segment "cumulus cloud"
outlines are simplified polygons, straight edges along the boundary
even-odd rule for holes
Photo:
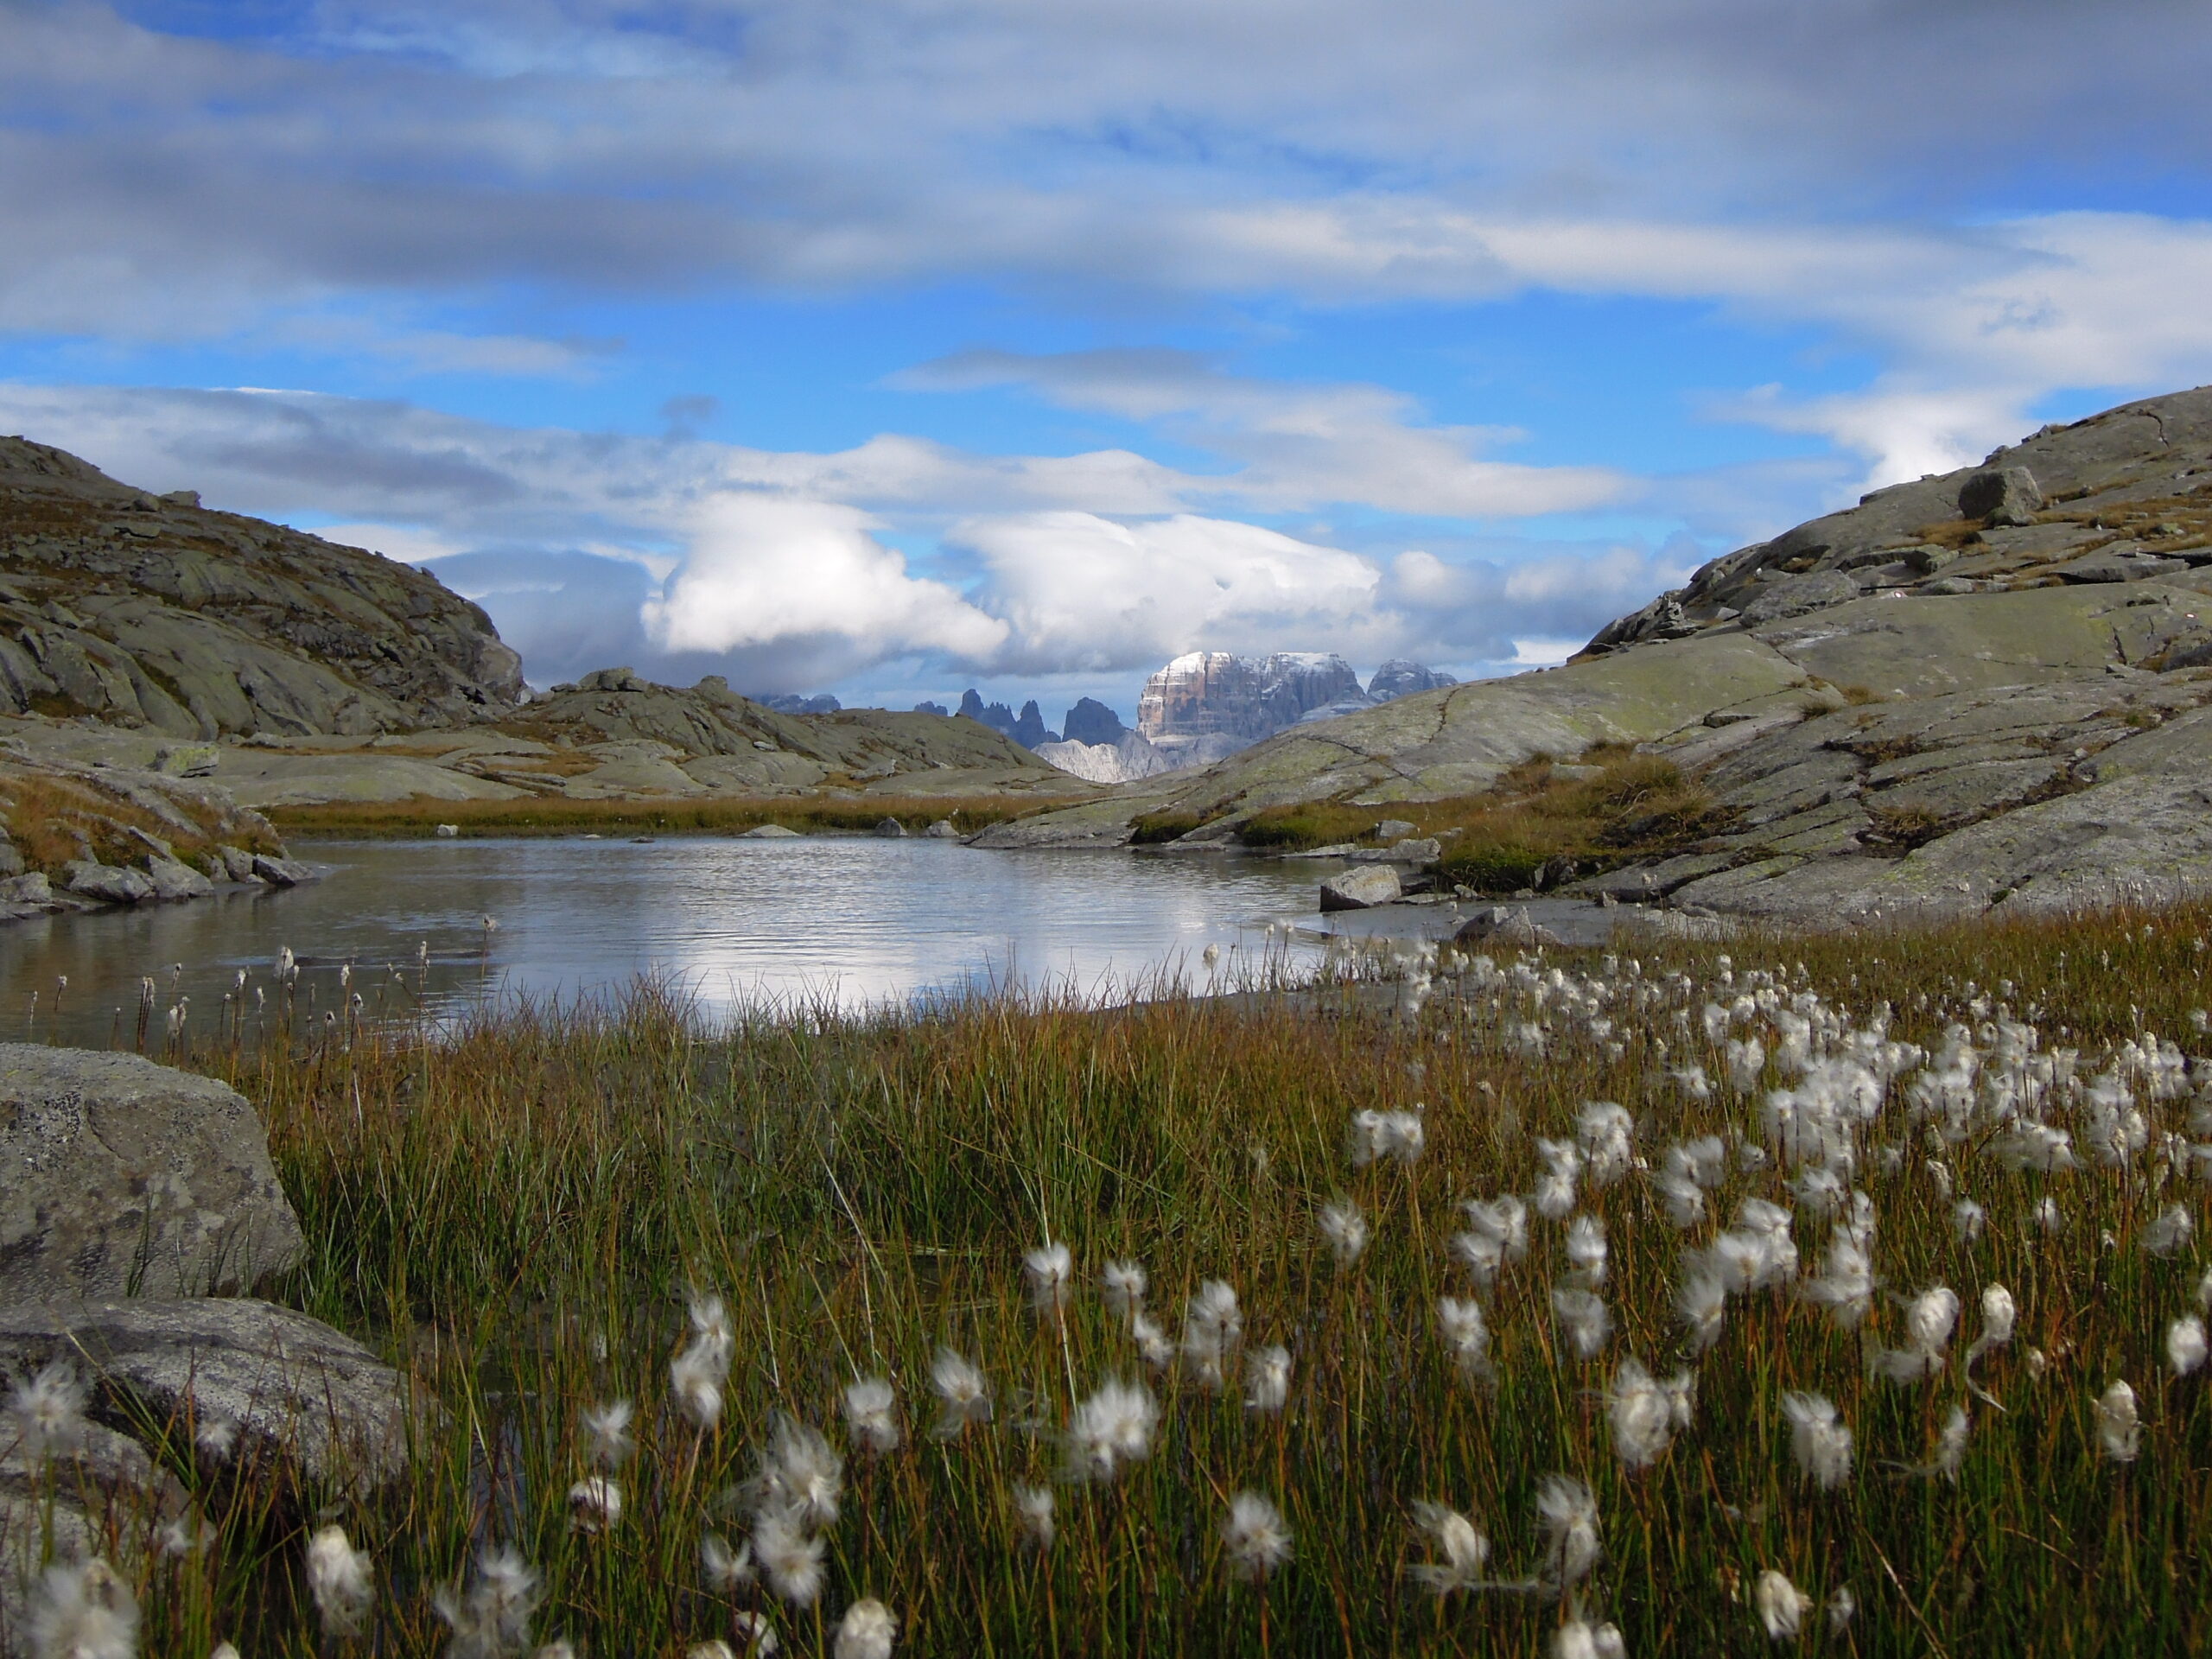
[[[978,600],[1005,619],[1010,633],[999,665],[1008,671],[1147,667],[1192,647],[1264,652],[1293,639],[1343,642],[1375,632],[1380,572],[1365,559],[1252,524],[1186,514],[1126,524],[1081,511],[974,518],[955,527],[950,540],[974,553],[987,573]]]
[[[640,616],[647,636],[666,655],[745,658],[751,652],[820,643],[825,657],[846,656],[846,669],[920,651],[967,662],[987,657],[1007,637],[1007,625],[969,604],[947,585],[909,575],[904,556],[870,535],[879,523],[856,509],[839,504],[732,493],[708,502],[696,514],[689,551],[657,595],[645,601]]]

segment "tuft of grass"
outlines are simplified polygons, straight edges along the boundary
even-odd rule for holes
[[[1139,817],[1133,823],[1132,843],[1137,845],[1155,845],[1173,841],[1200,827],[1206,820],[1204,815],[1193,812],[1160,811]]]

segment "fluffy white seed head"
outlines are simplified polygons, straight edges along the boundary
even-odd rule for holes
[[[1019,1535],[1023,1545],[1041,1554],[1050,1551],[1056,1535],[1054,1493],[1047,1487],[1015,1485],[1013,1493]]]
[[[631,1429],[635,1408],[629,1400],[616,1400],[607,1404],[586,1408],[581,1415],[588,1459],[594,1466],[610,1471],[619,1469],[635,1451]]]
[[[1369,1227],[1364,1217],[1357,1205],[1348,1201],[1325,1205],[1317,1216],[1317,1227],[1339,1266],[1350,1266],[1360,1258],[1369,1242]]]
[[[1813,1605],[1813,1600],[1779,1570],[1770,1568],[1762,1572],[1754,1589],[1754,1604],[1758,1615],[1769,1639],[1777,1643],[1797,1637],[1803,1619]]]
[[[84,1414],[88,1393],[67,1358],[55,1358],[30,1377],[17,1382],[10,1394],[7,1408],[8,1427],[23,1454],[35,1460],[54,1453],[73,1451],[81,1444],[87,1428]]]
[[[847,1610],[837,1628],[834,1646],[834,1659],[888,1659],[896,1639],[897,1619],[884,1604],[872,1598],[855,1603]]]
[[[334,1524],[321,1528],[312,1535],[307,1548],[304,1571],[324,1634],[334,1639],[359,1634],[373,1604],[372,1562],[368,1552],[354,1550],[343,1528]]]
[[[57,1561],[41,1573],[32,1598],[28,1623],[31,1651],[36,1659],[136,1659],[140,1613],[133,1592],[105,1560],[97,1558],[83,1562]]]
[[[755,1512],[777,1511],[792,1516],[802,1527],[817,1530],[833,1525],[839,1518],[844,1461],[818,1431],[790,1417],[779,1417],[768,1446],[761,1456],[750,1491]]]
[[[1850,1478],[1853,1443],[1852,1431],[1840,1421],[1835,1406],[1822,1395],[1795,1392],[1784,1395],[1782,1407],[1791,1425],[1793,1457],[1801,1475],[1815,1483],[1821,1491],[1834,1491]]]
[[[809,1607],[818,1599],[823,1584],[826,1547],[823,1540],[810,1533],[798,1516],[786,1510],[770,1510],[757,1516],[752,1541],[753,1553],[773,1593],[793,1607]]]
[[[1447,1297],[1438,1300],[1439,1335],[1458,1370],[1469,1379],[1490,1375],[1490,1332],[1479,1302]]]
[[[978,1364],[948,1347],[938,1349],[931,1368],[932,1386],[942,1405],[934,1432],[940,1440],[960,1436],[971,1423],[987,1423],[992,1419],[992,1403],[988,1382]]]
[[[1412,1508],[1415,1524],[1427,1541],[1432,1559],[1410,1568],[1414,1580],[1440,1597],[1480,1587],[1491,1549],[1490,1540],[1463,1515],[1441,1504],[1417,1501]]]
[[[1149,1457],[1160,1416],[1158,1404],[1151,1391],[1138,1382],[1109,1379],[1076,1408],[1065,1439],[1066,1460],[1071,1472],[1081,1478],[1102,1480],[1111,1479],[1124,1465]]]
[[[1550,1300],[1561,1334],[1578,1358],[1586,1361],[1593,1358],[1603,1350],[1612,1331],[1611,1312],[1599,1297],[1586,1289],[1554,1288]]]
[[[2177,1204],[2170,1206],[2144,1229],[2140,1237],[2141,1247],[2147,1255],[2162,1259],[2172,1256],[2187,1245],[2195,1230],[2193,1219],[2184,1207]]]
[[[1570,1270],[1576,1281],[1592,1289],[1605,1282],[1609,1249],[1603,1224],[1598,1217],[1586,1214],[1574,1217],[1569,1224],[1565,1249]]]
[[[2164,1344],[2170,1364],[2177,1376],[2188,1376],[2203,1366],[2209,1352],[2204,1320],[2194,1314],[2176,1320],[2169,1326]]]
[[[1148,1277],[1141,1264],[1128,1261],[1116,1261],[1109,1263],[1101,1276],[1102,1293],[1110,1310],[1123,1318],[1131,1317],[1141,1309],[1148,1289]]]
[[[874,1376],[856,1379],[844,1389],[842,1404],[853,1445],[871,1455],[882,1456],[897,1449],[902,1439],[894,1387],[887,1377]]]
[[[1023,1258],[1024,1278],[1030,1306],[1041,1313],[1054,1312],[1065,1306],[1072,1281],[1072,1262],[1070,1249],[1065,1243],[1049,1243],[1026,1253]]]
[[[613,1477],[595,1474],[579,1480],[571,1485],[568,1496],[572,1529],[580,1535],[593,1535],[609,1532],[620,1521],[623,1507],[623,1495],[620,1485]]]
[[[1537,1504],[1540,1521],[1547,1538],[1547,1564],[1552,1583],[1564,1592],[1588,1575],[1603,1554],[1596,1501],[1587,1484],[1573,1477],[1557,1474],[1547,1477],[1539,1488]]]
[[[1246,1356],[1244,1370],[1246,1389],[1245,1402],[1249,1409],[1268,1414],[1281,1413],[1287,1402],[1291,1371],[1291,1357],[1287,1347],[1278,1344],[1251,1351]]]
[[[1830,1595],[1826,1605],[1826,1615],[1831,1632],[1840,1634],[1849,1624],[1857,1611],[1856,1597],[1848,1585],[1838,1586]]]
[[[529,1625],[543,1597],[541,1577],[512,1549],[485,1549],[476,1559],[474,1577],[464,1593],[457,1587],[441,1587],[432,1598],[434,1610],[452,1632],[451,1651],[457,1656],[485,1656],[491,1659],[529,1648]]]
[[[727,1597],[756,1580],[757,1572],[753,1547],[749,1540],[733,1548],[725,1538],[709,1533],[702,1538],[700,1552],[702,1583],[712,1594]]]
[[[2094,1404],[2094,1415],[2101,1450],[2104,1458],[2115,1462],[2133,1462],[2140,1452],[2140,1425],[2136,1395],[2126,1381],[2116,1378]]]
[[[1262,1584],[1292,1557],[1294,1540],[1278,1509],[1264,1497],[1251,1491],[1241,1491],[1233,1497],[1221,1534],[1226,1560],[1232,1575],[1249,1583]]]

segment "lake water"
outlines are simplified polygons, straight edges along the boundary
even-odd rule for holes
[[[901,1003],[1010,982],[1111,998],[1166,970],[1202,988],[1268,957],[1300,965],[1320,950],[1314,887],[1329,866],[1229,857],[991,852],[942,841],[824,837],[791,840],[537,838],[309,844],[296,849],[329,871],[323,881],[292,890],[228,892],[213,899],[21,922],[0,927],[0,1039],[131,1044],[139,1021],[143,978],[154,978],[149,1046],[158,1046],[168,1010],[183,998],[192,1034],[212,1036],[244,969],[247,1033],[277,1017],[273,963],[288,945],[302,963],[291,1004],[295,1023],[318,1020],[359,995],[370,1018],[419,1007],[442,1017],[500,994],[570,996],[626,988],[642,975],[664,976],[715,1014],[764,1000],[833,1002],[842,1007]],[[1208,944],[1222,948],[1217,969],[1201,961]]]

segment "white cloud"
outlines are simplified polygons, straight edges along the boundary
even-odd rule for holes
[[[1183,514],[1128,524],[1082,511],[975,518],[954,527],[950,540],[974,552],[986,570],[977,601],[1006,619],[1011,633],[1001,666],[1029,671],[1148,667],[1192,647],[1262,652],[1299,643],[1344,647],[1376,631],[1379,571],[1365,559],[1248,524]]]
[[[1032,355],[974,350],[894,376],[893,384],[925,389],[959,390],[1008,384],[1029,386],[1065,408],[1104,411],[1157,424],[1170,436],[1244,463],[1224,476],[1191,475],[1178,481],[1185,499],[1211,498],[1266,513],[1304,510],[1351,501],[1391,512],[1439,516],[1514,517],[1587,509],[1616,501],[1630,491],[1630,480],[1600,467],[1536,467],[1487,460],[1481,451],[1523,435],[1508,428],[1428,425],[1414,399],[1384,387],[1358,384],[1296,384],[1230,374],[1191,353],[1152,349]]]
[[[910,576],[903,556],[868,534],[878,523],[857,509],[836,504],[732,493],[709,502],[696,515],[689,553],[641,613],[647,635],[670,655],[725,655],[817,639],[836,640],[859,663],[922,651],[969,662],[988,656],[1007,637],[1007,625],[969,605],[945,584]]]

